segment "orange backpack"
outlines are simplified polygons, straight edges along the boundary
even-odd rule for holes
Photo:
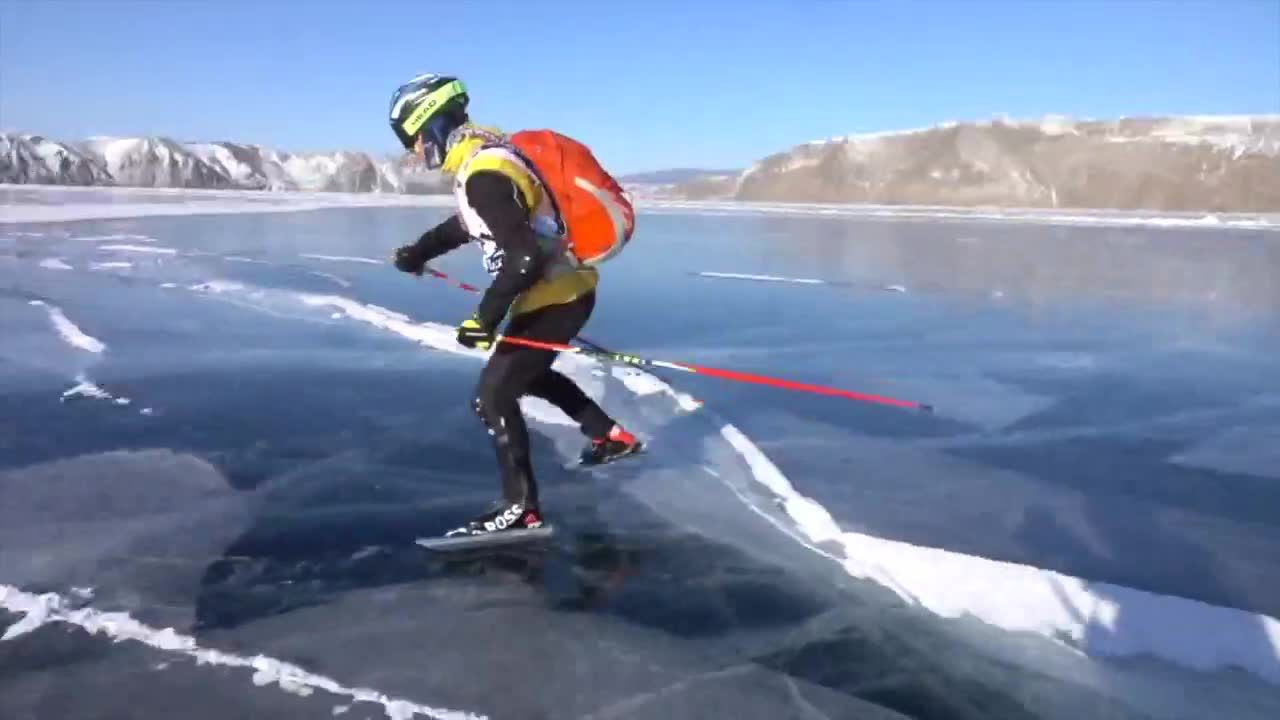
[[[634,233],[635,217],[634,208],[621,187],[601,166],[588,148],[576,140],[549,130],[527,130],[510,135],[509,141],[532,166],[550,195],[558,213],[569,249],[584,265],[596,265],[619,253]]]

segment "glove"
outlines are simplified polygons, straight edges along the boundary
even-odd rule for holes
[[[394,254],[394,264],[396,268],[404,272],[418,275],[422,275],[427,259],[416,245],[406,245],[397,249]]]
[[[486,350],[490,348],[496,339],[494,329],[484,327],[479,320],[478,315],[473,315],[472,317],[462,322],[457,331],[457,342],[467,348]]]

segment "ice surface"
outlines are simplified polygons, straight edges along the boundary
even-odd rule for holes
[[[769,459],[774,447],[760,439],[770,437],[753,431],[754,438],[707,412],[712,421],[711,439],[727,445],[749,469],[743,484],[758,487],[756,495],[737,486],[732,497],[718,487],[703,508],[696,503],[688,510],[726,517],[725,504],[779,521],[778,527],[797,541],[780,543],[769,537],[761,541],[790,546],[830,569],[830,575],[870,581],[857,586],[888,588],[903,604],[950,620],[938,626],[976,624],[1033,638],[1038,644],[1098,657],[1115,657],[1145,663],[1144,656],[1167,659],[1184,667],[1211,671],[1240,666],[1267,680],[1280,683],[1276,668],[1280,642],[1275,618],[1093,581],[1024,564],[1008,563],[849,531],[836,506],[817,493],[810,497],[807,484],[822,481]],[[273,308],[284,295],[293,305],[311,309],[313,317],[349,320],[432,348],[480,360],[489,353],[458,347],[452,325],[417,321],[359,296],[303,294],[248,285],[246,280],[203,280],[214,275],[169,275],[183,283],[158,283],[161,288],[186,287],[194,292],[227,294],[250,298],[271,291]],[[1027,406],[1043,409],[1048,397],[1031,394],[1039,389],[984,378],[985,385],[953,373],[929,373],[911,381],[911,393],[942,405],[970,408],[976,403],[991,402],[989,412],[1001,425],[1027,414]],[[1243,427],[1187,446],[1172,460],[1188,465],[1213,467],[1274,477],[1272,457],[1264,451],[1275,436],[1274,426]],[[600,365],[585,358],[564,356],[558,366],[611,392],[618,387],[647,402],[671,400],[685,410],[700,409],[701,404],[652,375],[631,367]],[[963,445],[986,435],[991,442],[1025,443],[1067,433],[1110,432],[1114,427],[1086,423],[1076,427],[1036,427],[1004,434],[977,427],[973,436],[950,434],[921,439],[917,446]],[[1059,375],[1114,370],[1097,364],[1092,350],[1067,343],[1060,349],[1024,353],[1023,363],[1060,371]],[[735,481],[733,469],[710,461],[700,470],[706,459],[669,443],[663,446],[683,467],[672,473],[687,485],[689,473],[701,480]],[[523,402],[532,419],[550,426],[571,426],[571,422],[551,406],[536,400]],[[80,375],[75,395],[106,399],[107,391]],[[1103,682],[1129,663],[1094,665]],[[285,687],[269,668],[253,668],[256,679]],[[1,578],[30,591],[58,585],[20,582],[11,575]],[[327,676],[348,678],[348,685],[384,685],[371,681],[352,682],[350,676],[313,666]],[[316,258],[368,263],[381,261],[335,254]],[[754,348],[729,342],[723,351],[746,355]],[[395,306],[394,292],[371,295],[381,303]],[[41,619],[38,608],[33,623],[63,622],[47,611]],[[887,299],[908,309],[920,299],[913,297]],[[549,426],[545,433],[579,440],[575,434]],[[93,323],[92,314],[77,318],[110,334],[109,326]],[[1253,459],[1236,460],[1241,447],[1254,449]],[[778,272],[818,274],[814,268],[789,268]],[[124,333],[113,344],[114,355],[121,355]],[[288,685],[294,691],[318,690],[315,685]],[[165,422],[135,419],[152,430]],[[262,269],[221,267],[211,273],[237,269],[256,273]],[[50,285],[64,278],[37,273]],[[70,300],[58,300],[71,310],[81,306]],[[268,652],[276,657],[293,658],[286,651]],[[671,349],[672,357],[688,357],[683,350]],[[641,472],[637,486],[653,478]],[[1169,633],[1169,627],[1189,628],[1187,632]],[[707,532],[713,534],[721,529],[712,521]],[[155,292],[151,283],[137,292]],[[104,284],[115,279],[88,277]],[[31,321],[38,326],[43,320],[33,315]],[[871,363],[869,354],[857,362]],[[761,351],[783,352],[769,346]],[[233,250],[253,254],[247,247]],[[169,301],[184,301],[168,294]]]
[[[68,344],[91,353],[103,353],[106,349],[106,345],[99,340],[85,333],[76,325],[68,319],[61,309],[39,300],[32,300],[29,304],[46,308],[52,323],[60,335]]]
[[[288,192],[274,193],[260,191],[194,190],[174,188],[114,188],[57,186],[57,194],[72,198],[83,195],[84,201],[69,201],[63,204],[1,204],[0,223],[33,223],[154,216],[187,216],[192,215],[294,212],[343,207],[439,207],[453,204],[452,196],[406,195],[387,193]],[[95,198],[105,193],[118,201],[105,203]],[[29,190],[29,186],[0,185],[0,190],[5,188]]]
[[[1247,229],[1280,231],[1280,216],[1269,214],[1252,215],[1212,214],[1151,215],[1122,212],[1069,212],[1058,210],[1011,209],[998,211],[924,206],[899,206],[710,201],[645,200],[637,202],[637,207],[648,211],[667,212],[689,212],[731,215],[749,215],[753,214],[842,217],[866,219],[955,221],[1110,227],[1155,227],[1199,229]]]
[[[417,715],[442,720],[471,720],[481,717],[468,712],[433,707],[399,698],[394,698],[372,689],[346,686],[334,679],[309,672],[294,664],[261,655],[244,656],[201,647],[195,638],[177,632],[172,628],[155,628],[140,622],[123,612],[104,612],[91,608],[79,608],[57,593],[33,594],[11,586],[0,584],[0,608],[23,616],[19,621],[8,628],[1,639],[9,640],[33,631],[49,623],[67,623],[93,634],[102,634],[117,642],[138,642],[158,650],[188,656],[198,663],[254,670],[251,680],[255,685],[277,684],[283,691],[306,695],[318,690],[359,701],[380,704],[390,720],[408,719]]]
[[[1171,461],[1182,465],[1270,478],[1280,481],[1280,426],[1271,425],[1229,429],[1206,439],[1172,457]]]

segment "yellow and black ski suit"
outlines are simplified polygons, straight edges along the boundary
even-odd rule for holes
[[[594,306],[598,271],[576,265],[554,238],[541,237],[533,230],[540,214],[546,213],[547,198],[534,173],[503,146],[463,143],[451,150],[444,166],[455,173],[455,189],[460,211],[422,235],[413,247],[422,263],[473,241],[481,244],[487,271],[494,277],[476,311],[481,326],[494,330],[510,315],[505,335],[566,344],[585,326]],[[538,508],[538,494],[530,457],[528,430],[517,400],[529,394],[550,402],[576,421],[587,438],[604,438],[615,422],[569,378],[551,368],[557,352],[499,342],[482,372],[473,399],[474,408],[491,434],[495,448],[506,502]]]

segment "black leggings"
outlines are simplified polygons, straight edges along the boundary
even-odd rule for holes
[[[531,395],[544,399],[559,408],[578,423],[583,433],[592,438],[605,437],[614,421],[569,378],[551,368],[558,352],[503,343],[499,343],[481,374],[473,405],[493,439],[502,480],[504,498],[509,503],[519,503],[529,507],[538,507],[537,488],[530,460],[528,431],[518,403],[520,396]],[[562,344],[569,342],[585,325],[594,307],[595,295],[590,293],[572,302],[545,307],[513,318],[508,324],[505,335]]]

